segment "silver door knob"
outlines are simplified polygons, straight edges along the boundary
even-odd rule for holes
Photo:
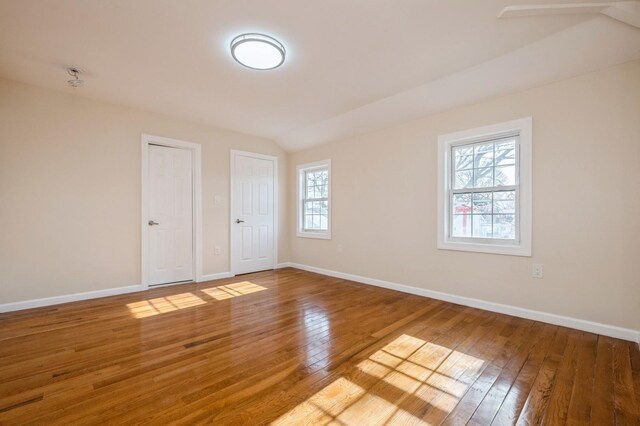
[[[244,220],[236,219],[235,223],[238,224],[245,222]]]
[[[148,223],[149,226],[159,225],[159,223],[152,220],[149,220]]]

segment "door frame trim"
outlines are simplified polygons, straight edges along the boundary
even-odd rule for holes
[[[202,189],[201,144],[189,142],[176,139],[145,134],[141,134],[141,141],[142,154],[141,171],[141,253],[141,284],[144,289],[149,288],[149,250],[148,241],[149,235],[148,228],[149,190],[148,173],[149,145],[157,145],[188,150],[192,151],[193,195],[193,263],[194,282],[202,282]]]
[[[229,248],[230,270],[232,275],[235,276],[237,272],[235,256],[234,255],[234,244],[236,231],[233,225],[234,192],[235,176],[235,163],[234,159],[236,155],[240,155],[248,157],[273,161],[274,167],[273,182],[274,186],[273,195],[273,251],[273,270],[278,263],[278,251],[279,243],[278,239],[279,231],[279,217],[278,213],[279,197],[279,188],[278,157],[270,155],[262,154],[252,152],[230,149],[230,176],[229,219],[230,235]]]

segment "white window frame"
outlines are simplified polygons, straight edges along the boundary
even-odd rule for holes
[[[297,173],[297,236],[304,238],[327,239],[331,239],[331,212],[332,208],[331,193],[332,180],[331,171],[331,160],[324,160],[300,165],[296,167]],[[306,185],[305,178],[306,172],[326,168],[328,171],[328,194],[327,198],[328,204],[328,226],[326,231],[312,231],[304,229],[304,219],[303,215],[305,190]]]
[[[520,256],[531,256],[532,204],[532,117],[528,117],[520,119],[438,136],[438,236],[437,245],[438,249],[465,251]],[[518,161],[518,174],[516,178],[517,195],[516,200],[516,238],[515,242],[508,240],[472,238],[460,238],[452,237],[450,232],[452,181],[452,160],[451,156],[452,148],[456,146],[491,140],[514,135],[520,136],[516,154]]]

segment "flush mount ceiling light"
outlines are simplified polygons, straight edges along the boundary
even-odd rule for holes
[[[237,36],[231,43],[231,53],[234,59],[243,66],[253,69],[260,70],[268,70],[276,68],[283,64],[285,57],[285,48],[280,42],[273,38],[262,34],[250,33]]]

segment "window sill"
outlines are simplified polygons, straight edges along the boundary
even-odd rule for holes
[[[439,241],[437,248],[443,250],[447,250],[462,251],[504,255],[522,256],[529,257],[531,256],[531,248],[523,245],[488,244],[467,242]]]
[[[330,240],[332,235],[328,232],[306,232],[298,231],[297,233],[297,237],[303,238],[322,239]]]

